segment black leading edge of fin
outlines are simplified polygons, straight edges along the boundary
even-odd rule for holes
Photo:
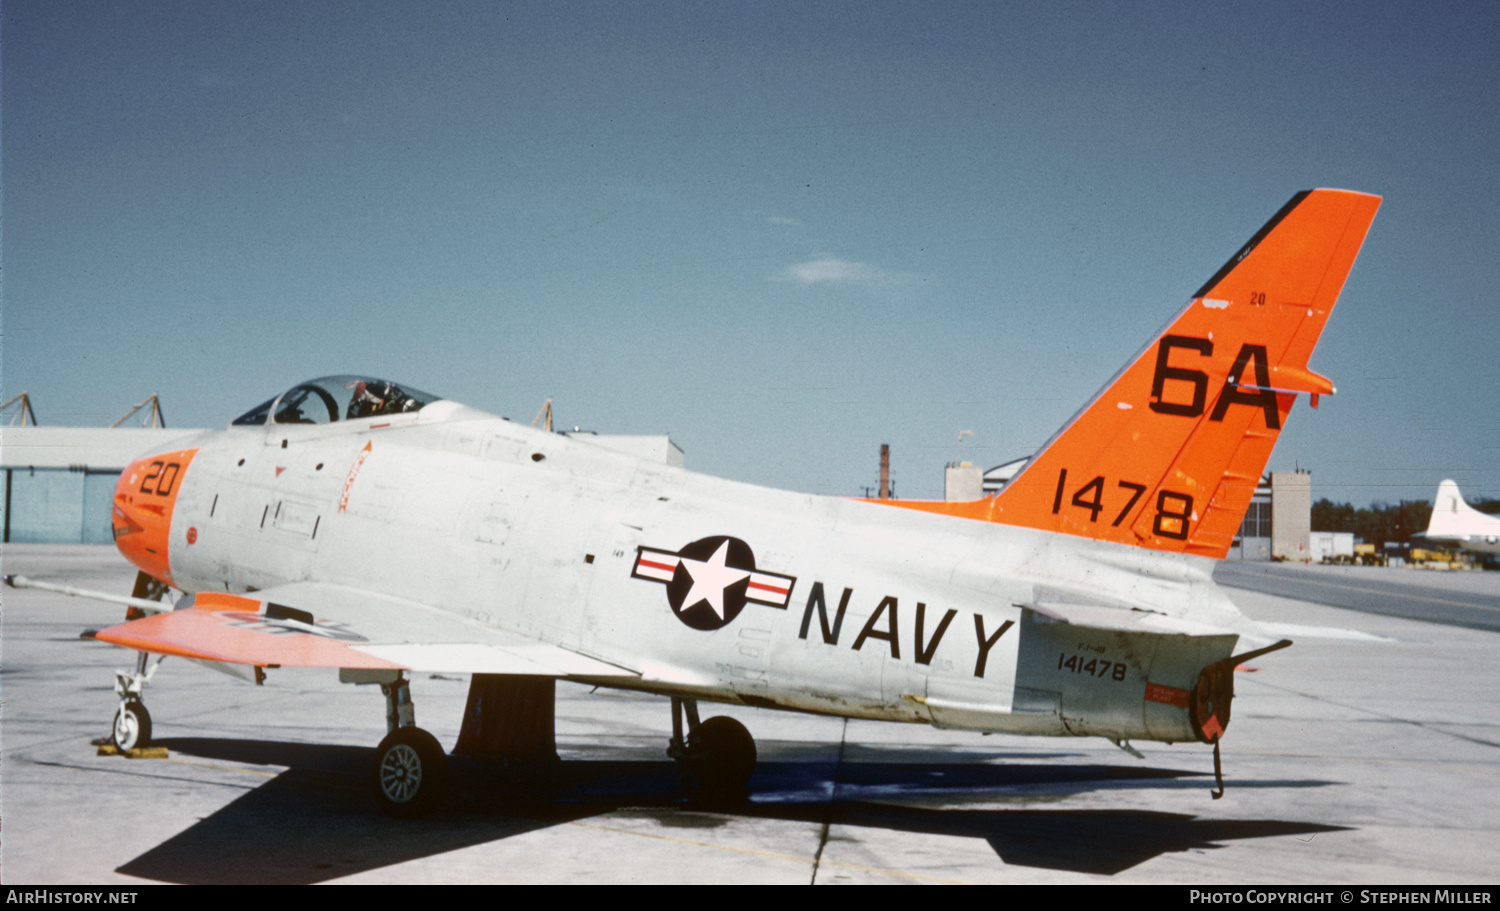
[[[1310,194],[1311,189],[1297,193],[1227,262],[1198,290],[1191,296],[1196,299],[1204,297],[1242,261],[1253,251],[1256,246]]]

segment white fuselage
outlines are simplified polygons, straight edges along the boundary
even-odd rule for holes
[[[1213,561],[849,500],[785,492],[717,479],[517,424],[445,400],[416,412],[373,421],[233,427],[201,437],[171,520],[170,561],[174,582],[185,591],[245,591],[305,580],[344,585],[417,601],[508,632],[527,635],[640,673],[639,687],[651,691],[850,716],[1040,734],[1086,734],[1173,741],[1194,739],[1185,708],[1142,698],[1148,684],[1191,690],[1202,666],[1229,656],[1237,638],[1109,630],[1058,622],[1023,606],[1055,601],[1127,607],[1229,627],[1240,615],[1209,578]],[[751,601],[720,629],[695,629],[673,612],[666,583],[634,572],[643,550],[671,552],[715,535],[739,539],[753,548],[754,570],[791,579],[784,608]]]

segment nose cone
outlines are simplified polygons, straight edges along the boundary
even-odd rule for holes
[[[198,449],[189,449],[144,457],[130,464],[122,473],[113,497],[112,524],[116,546],[128,560],[151,576],[172,585],[169,549],[173,511],[186,472]]]

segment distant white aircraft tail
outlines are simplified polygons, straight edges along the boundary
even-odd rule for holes
[[[1443,480],[1439,486],[1433,511],[1426,534],[1430,538],[1449,538],[1467,535],[1491,535],[1500,534],[1500,517],[1491,516],[1474,509],[1465,502],[1456,483],[1452,480]]]

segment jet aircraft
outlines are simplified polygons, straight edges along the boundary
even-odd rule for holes
[[[1430,541],[1453,544],[1462,549],[1484,554],[1500,554],[1500,516],[1489,515],[1476,510],[1465,502],[1455,481],[1444,479],[1439,485],[1433,511],[1424,537]]]
[[[390,730],[373,757],[370,782],[380,808],[397,817],[430,813],[445,793],[447,753],[432,735],[417,727],[408,683],[414,673],[473,674],[461,740],[514,757],[545,756],[552,747],[552,701],[557,678],[668,695],[672,705],[671,754],[702,794],[743,794],[755,767],[755,741],[741,723],[724,715],[699,721],[700,700],[1017,735],[1102,736],[1131,751],[1131,741],[1202,742],[1218,746],[1230,720],[1234,668],[1245,659],[1291,644],[1266,637],[1213,582],[1297,395],[1328,396],[1335,387],[1307,365],[1381,200],[1338,189],[1297,193],[997,495],[965,503],[830,498],[773,490],[689,472],[497,417],[445,398],[372,377],[333,376],[300,383],[181,448],[142,457],[123,471],[112,501],[116,546],[140,571],[133,596],[81,592],[130,605],[125,622],[86,635],[139,652],[134,671],[118,671],[114,742],[128,750],[151,739],[143,691],[162,655],[184,656],[259,683],[280,667],[335,668],[342,682],[380,686]]]

